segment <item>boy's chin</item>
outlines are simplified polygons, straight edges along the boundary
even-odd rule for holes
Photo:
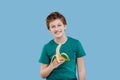
[[[53,37],[57,38],[61,38],[63,36],[61,35],[56,35]]]

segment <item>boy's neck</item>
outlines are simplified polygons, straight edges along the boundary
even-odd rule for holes
[[[63,36],[59,38],[55,38],[54,41],[58,44],[64,44],[67,40],[67,36],[63,35],[65,36]]]

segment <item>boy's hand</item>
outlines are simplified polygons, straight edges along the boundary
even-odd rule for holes
[[[60,65],[64,63],[66,61],[64,59],[60,59],[60,62],[58,63],[57,59],[53,59],[55,60],[49,65],[53,65],[51,66],[55,69],[56,68]]]

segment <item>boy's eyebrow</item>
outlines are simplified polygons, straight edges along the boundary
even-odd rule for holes
[[[50,26],[54,26],[54,24],[50,24]]]

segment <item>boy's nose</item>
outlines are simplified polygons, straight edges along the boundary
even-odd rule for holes
[[[60,28],[56,27],[55,26],[55,30],[58,30]]]

